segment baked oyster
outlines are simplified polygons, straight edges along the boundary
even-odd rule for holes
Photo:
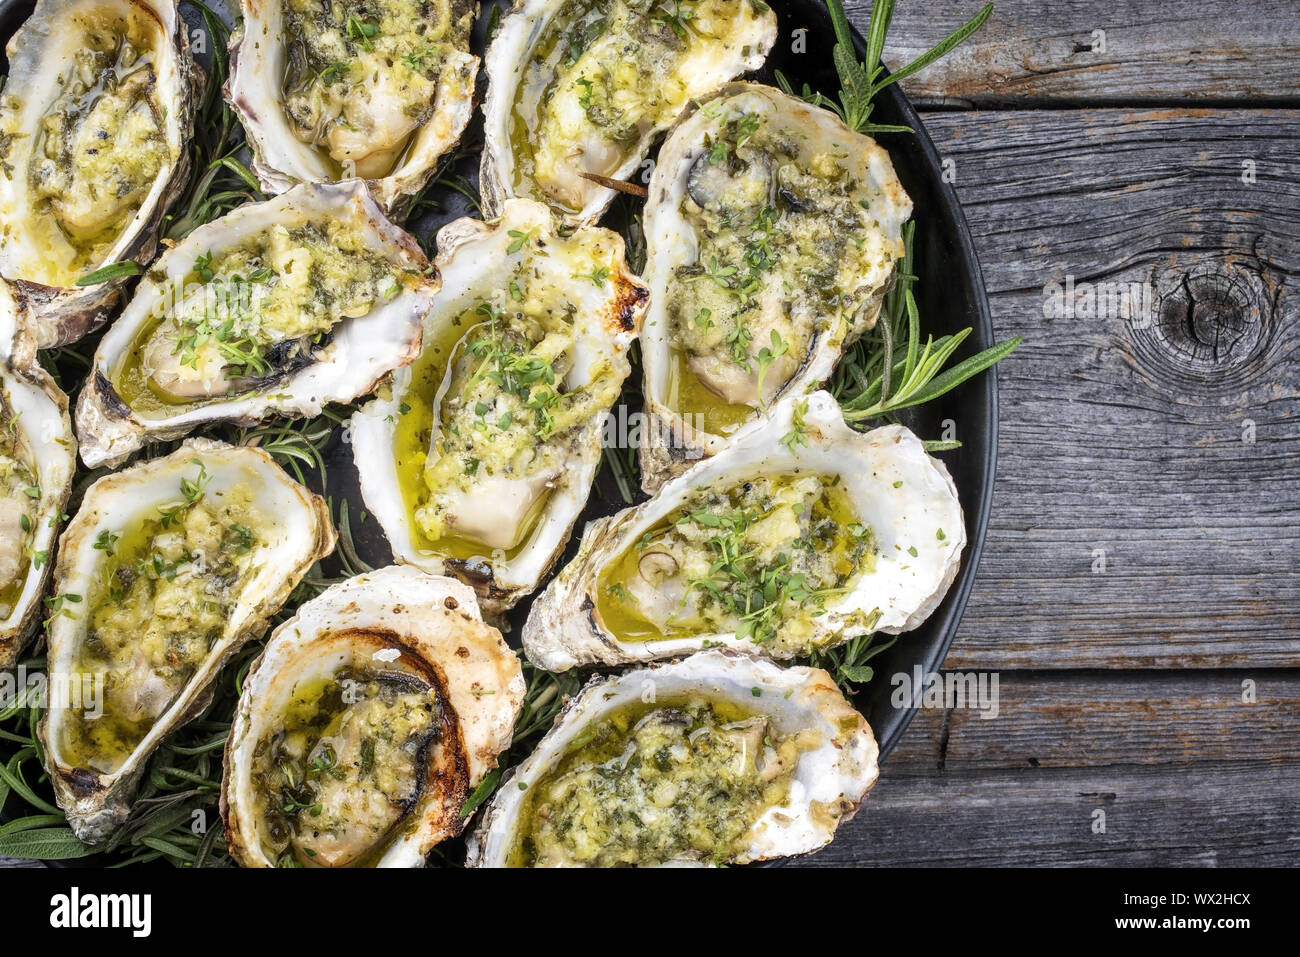
[[[653,175],[644,223],[649,255],[645,275],[652,294],[642,348],[648,427],[642,433],[641,461],[643,485],[649,492],[699,458],[725,447],[730,435],[780,397],[805,393],[828,379],[841,355],[862,333],[873,327],[903,251],[902,231],[912,208],[885,150],[868,137],[852,131],[834,115],[765,85],[731,84],[713,98],[692,107],[666,140]]]
[[[837,827],[853,816],[877,778],[878,747],[867,721],[852,707],[825,671],[806,667],[783,668],[771,662],[727,651],[703,651],[676,663],[630,671],[614,678],[594,678],[566,707],[534,752],[505,778],[469,843],[470,866],[663,866],[740,864],[812,852],[830,842]]]
[[[187,29],[172,0],[41,0],[7,45],[9,72],[0,102],[0,273],[9,285],[23,326],[39,349],[76,341],[105,321],[121,302],[124,277],[82,287],[76,282],[107,265],[129,260],[147,264],[153,257],[163,216],[186,185],[195,103],[195,69],[188,46]]]
[[[61,525],[75,470],[76,447],[68,414],[68,400],[39,366],[21,373],[12,369],[0,348],[0,669],[14,666],[32,634],[40,614],[53,559],[55,538]]]
[[[138,782],[157,744],[208,707],[220,669],[247,640],[258,636],[313,564],[332,550],[336,538],[323,500],[288,478],[270,456],[260,450],[195,439],[164,458],[147,461],[94,482],[60,541],[47,632],[51,700],[38,729],[56,798],[78,838],[92,844],[104,840],[125,821]]]
[[[607,417],[630,370],[627,349],[637,335],[646,300],[645,288],[627,269],[622,238],[607,229],[589,226],[563,230],[546,206],[529,200],[510,200],[493,224],[462,218],[441,229],[436,263],[444,288],[425,319],[422,354],[352,418],[351,437],[365,503],[383,527],[397,559],[435,573],[455,575],[475,585],[488,614],[498,614],[535,588],[564,546],[587,499],[599,463]]]
[[[482,623],[472,589],[457,581],[394,565],[333,586],[278,628],[247,677],[226,751],[221,807],[232,857],[242,866],[383,867],[421,866],[436,843],[459,834],[468,820],[461,808],[507,747],[526,692],[520,662],[496,629]]]
[[[654,141],[692,99],[705,96],[733,78],[761,66],[777,35],[777,18],[768,5],[758,0],[520,0],[502,21],[484,59],[489,85],[484,110],[486,124],[480,183],[486,214],[496,215],[509,195],[543,200],[572,218],[594,222],[612,200],[616,191],[585,176],[625,181],[639,170]]]
[[[253,155],[252,168],[267,193],[280,193],[299,182],[325,182],[356,177],[367,180],[380,204],[397,212],[434,174],[440,159],[456,144],[472,113],[478,58],[469,53],[470,34],[479,6],[475,0],[367,0],[349,5],[319,0],[239,0],[243,23],[230,42],[231,74],[225,94],[242,121]]]
[[[222,421],[257,422],[273,414],[307,417],[318,414],[328,401],[348,402],[371,391],[388,372],[412,360],[419,351],[422,318],[439,285],[416,241],[386,218],[359,179],[333,184],[304,184],[264,203],[246,205],[198,229],[159,259],[97,349],[89,381],[77,400],[76,419],[83,460],[88,467],[118,463],[149,440],[176,438],[203,424]]]
[[[786,660],[877,631],[897,633],[915,628],[938,606],[957,572],[965,539],[963,515],[952,480],[943,464],[929,456],[917,436],[895,424],[861,434],[847,426],[832,395],[819,393],[784,399],[767,416],[737,431],[723,451],[667,483],[650,501],[588,524],[577,553],[533,604],[521,636],[529,660],[548,671],[670,657],[723,644]]]

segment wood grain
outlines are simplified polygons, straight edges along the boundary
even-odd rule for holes
[[[987,719],[973,707],[920,709],[903,742],[887,761],[891,774],[930,778],[937,774],[1064,768],[1127,768],[1178,765],[1212,768],[1221,763],[1285,763],[1296,759],[1294,742],[1300,729],[1300,673],[1260,670],[1251,673],[1235,670],[1180,672],[994,672],[998,677],[996,715]]]
[[[996,0],[995,12],[979,33],[942,61],[904,82],[904,88],[918,104],[996,106],[1125,105],[1176,101],[1295,102],[1300,96],[1300,71],[1296,70],[1295,51],[1300,48],[1300,23],[1293,0],[1265,0],[1245,6],[1230,0],[1184,0],[1174,3],[1139,0],[1044,2],[1040,0]],[[896,9],[884,60],[896,68],[920,55],[978,11],[981,0],[939,3],[903,0]],[[845,7],[854,23],[866,26],[872,0],[846,0]],[[1104,31],[1105,51],[1099,50],[1101,37],[1094,31]]]
[[[819,866],[857,865],[1293,865],[1300,853],[1300,764],[1293,745],[1300,727],[1300,676],[1293,672],[1260,672],[1255,678],[1256,703],[1243,703],[1241,672],[1002,674],[999,684],[1000,715],[987,721],[971,710],[922,710],[888,763],[865,806],[826,850],[798,864]],[[1105,833],[1093,833],[1095,809],[1105,810]]]
[[[1300,851],[1295,795],[1300,785],[1300,763],[1266,767],[1230,762],[1213,768],[1087,769],[969,772],[921,779],[906,777],[887,765],[867,805],[830,847],[795,866],[1294,866]],[[1092,833],[1097,809],[1105,811],[1105,833]]]
[[[1022,334],[1024,345],[1000,366],[1000,450],[992,525],[975,591],[947,664],[952,667],[1279,667],[1300,664],[1300,298],[1293,287],[1300,261],[1300,117],[1290,110],[1094,110],[930,114],[926,122],[942,153],[953,160],[956,182],[986,275],[998,338]],[[1150,317],[1046,318],[1044,287],[1071,276],[1079,283],[1151,283],[1153,309]],[[1243,159],[1254,162],[1255,183],[1243,183]]]

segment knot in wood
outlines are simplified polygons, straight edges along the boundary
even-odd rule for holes
[[[1263,363],[1274,318],[1274,293],[1258,273],[1223,262],[1170,270],[1152,279],[1156,289],[1154,315],[1132,323],[1136,358],[1147,370],[1183,389],[1194,387],[1204,391],[1233,390],[1246,384]]]

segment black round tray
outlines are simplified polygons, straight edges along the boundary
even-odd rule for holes
[[[997,377],[990,371],[902,417],[921,438],[938,439],[950,421],[962,448],[938,454],[952,472],[965,514],[967,544],[959,574],[941,605],[921,627],[905,635],[871,662],[877,677],[858,693],[854,703],[867,717],[879,741],[882,760],[896,746],[915,713],[914,706],[894,706],[892,675],[937,672],[957,631],[963,610],[972,590],[989,517],[994,480],[997,439]],[[924,333],[938,337],[972,327],[973,332],[953,359],[954,363],[993,344],[992,324],[982,274],[955,190],[942,179],[942,160],[916,112],[896,84],[877,95],[875,122],[909,126],[915,133],[879,135],[879,142],[888,149],[899,177],[914,203],[916,284],[914,290]],[[779,18],[779,38],[757,80],[775,85],[774,72],[780,70],[798,91],[805,85],[833,96],[840,87],[830,57],[834,39],[830,16],[821,0],[769,0]],[[350,446],[336,439],[327,454],[331,494],[347,497],[355,517],[363,508]],[[467,198],[449,188],[438,195],[438,208],[409,220],[406,227],[426,244],[444,223],[475,212]],[[392,555],[374,520],[351,527],[359,555],[372,565],[388,564]],[[608,473],[603,470],[578,525],[626,507]],[[34,0],[0,0],[0,39],[5,42],[31,12]],[[446,173],[477,184],[478,149],[466,148]],[[481,54],[486,41],[488,8],[501,3],[489,0],[475,30],[475,50]],[[464,139],[467,148],[482,142],[481,116],[476,117]],[[626,215],[639,201],[620,197],[606,219]],[[639,405],[639,382],[632,381],[623,399],[633,412]],[[197,9],[183,0],[181,9],[195,30],[203,27]],[[515,636],[530,604],[526,599],[510,618]],[[238,4],[217,0],[207,5],[225,18]],[[853,36],[860,58],[866,45],[856,29]],[[564,559],[575,552],[579,535],[575,534]],[[93,859],[65,863],[84,866]]]

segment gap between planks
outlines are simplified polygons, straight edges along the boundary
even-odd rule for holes
[[[981,107],[1131,104],[1156,102],[1261,103],[1292,105],[1300,100],[1300,71],[1296,71],[1296,52],[1300,47],[1300,23],[1293,0],[1262,0],[1245,8],[1233,0],[1185,0],[1157,5],[1145,0],[1114,0],[1110,2],[1043,3],[1039,0],[996,0],[994,14],[981,30],[945,58],[902,84],[913,101]],[[895,69],[921,54],[976,13],[983,0],[952,0],[942,3],[901,0],[895,12],[883,59]],[[849,20],[865,32],[872,0],[845,0]]]
[[[830,848],[795,863],[801,866],[1018,865],[1145,866],[1292,865],[1300,851],[1300,765],[1293,744],[1300,729],[1300,672],[1262,670],[1253,675],[1253,703],[1246,702],[1241,672],[1000,672],[1000,715],[988,721],[969,708],[922,709],[882,769],[881,779],[856,817],[843,826]]]
[[[1000,365],[999,467],[990,530],[974,592],[947,662],[949,667],[1086,668],[1248,668],[1300,666],[1300,390],[1300,299],[1293,284],[1300,269],[1300,112],[1196,110],[930,113],[925,125],[951,166],[985,273],[998,339],[1021,334],[1025,344]],[[1056,316],[1044,289],[1071,278],[1080,284],[1149,287],[1152,307],[1146,315]]]

